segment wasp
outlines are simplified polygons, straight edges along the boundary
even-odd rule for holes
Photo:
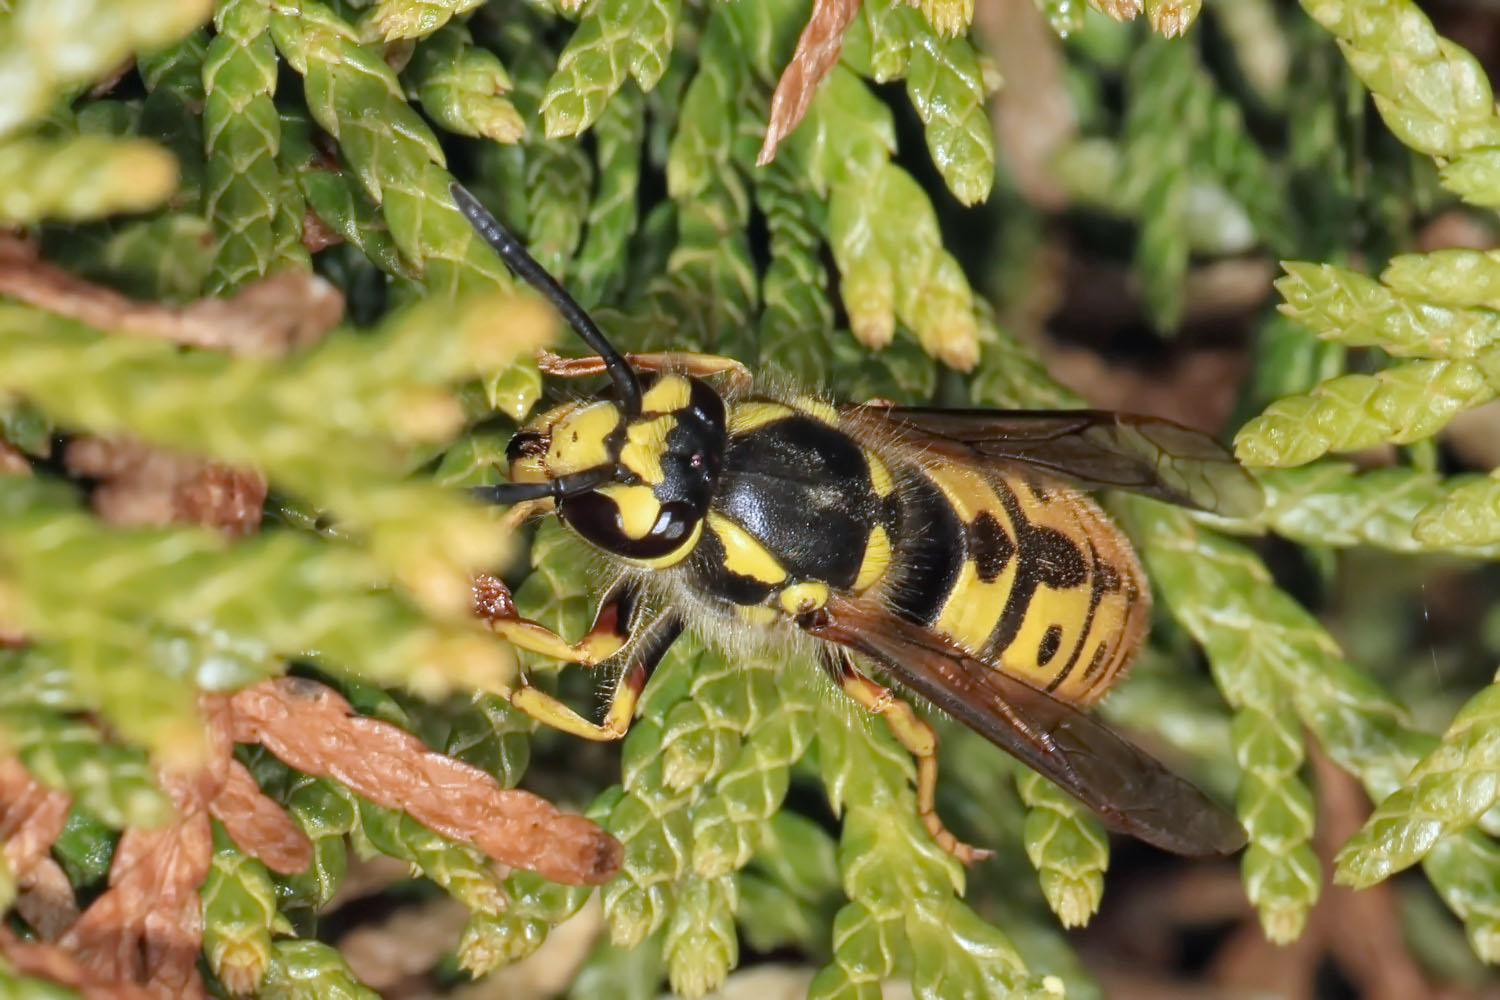
[[[816,396],[758,390],[749,371],[732,359],[696,354],[621,354],[589,316],[473,196],[456,184],[451,192],[463,215],[513,272],[553,304],[594,356],[541,358],[542,370],[558,376],[608,375],[606,393],[562,403],[519,430],[507,445],[510,482],[475,489],[488,502],[511,505],[511,524],[548,510],[619,569],[586,636],[574,643],[518,615],[506,599],[490,606],[492,627],[518,647],[592,668],[623,663],[601,722],[594,722],[523,679],[511,695],[515,707],[561,730],[599,741],[623,737],[650,672],[686,625],[732,652],[749,644],[780,644],[810,654],[853,702],[880,716],[918,763],[916,798],[919,817],[939,845],[967,863],[990,853],[961,842],[943,826],[935,807],[938,741],[932,728],[898,693],[869,676],[875,668],[1055,782],[1120,831],[1181,855],[1228,854],[1246,842],[1240,824],[1201,791],[1084,711],[1122,677],[1145,636],[1150,610],[1149,587],[1126,537],[1080,488],[1123,489],[1182,505],[1240,514],[1260,506],[1258,486],[1213,439],[1164,420],[1109,412],[917,408],[876,403],[835,405]]]

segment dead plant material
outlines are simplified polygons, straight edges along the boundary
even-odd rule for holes
[[[33,245],[12,236],[0,236],[0,294],[107,331],[117,331],[246,356],[277,357],[316,341],[342,318],[344,298],[332,284],[310,273],[290,269],[253,282],[229,298],[209,298],[179,306],[133,300],[113,290],[77,277],[39,258]]]
[[[757,158],[757,165],[764,166],[771,162],[782,139],[792,132],[805,115],[818,85],[838,60],[844,31],[860,9],[860,0],[814,0],[811,15],[798,40],[795,51],[780,78],[773,94],[765,138]]]
[[[231,538],[249,534],[259,526],[267,488],[265,481],[258,473],[151,446],[130,438],[81,437],[68,444],[63,461],[73,475],[103,480],[92,494],[92,505],[101,518],[115,524],[138,525],[197,524],[215,528]]]
[[[994,58],[1006,79],[1024,81],[1024,85],[1002,88],[991,103],[991,120],[1018,188],[1030,204],[1055,212],[1068,206],[1069,194],[1057,178],[1053,163],[1060,149],[1074,136],[1077,126],[1074,102],[1067,90],[1062,44],[1046,22],[1035,0],[991,0],[975,5],[975,25],[986,51]]]
[[[207,804],[212,781],[203,773],[160,773],[159,782],[177,810],[173,824],[161,829],[126,829],[116,848],[109,875],[109,888],[86,909],[59,941],[85,970],[100,981],[141,984],[154,997],[194,998],[206,995],[197,967],[202,938],[202,916],[198,887],[209,871],[212,853],[211,831]]]
[[[43,942],[23,941],[7,928],[0,924],[0,953],[19,974],[44,979],[75,990],[86,1000],[159,1000],[159,996],[137,985],[111,980],[83,966],[73,954],[63,947]]]
[[[49,788],[35,781],[16,756],[2,756],[0,760],[0,832],[4,861],[19,891],[16,907],[23,919],[45,940],[54,940],[77,918],[78,912],[72,888],[63,870],[49,855],[50,848],[62,831],[71,804],[70,797],[64,792]]]
[[[502,788],[490,775],[466,763],[428,749],[415,736],[391,724],[356,714],[348,702],[326,686],[304,679],[283,676],[241,691],[232,698],[233,736],[236,742],[258,742],[289,766],[309,774],[334,778],[359,794],[387,808],[400,809],[432,829],[455,840],[471,843],[498,862],[535,871],[551,880],[571,884],[599,884],[614,876],[621,862],[621,845],[596,825],[580,816],[562,814],[547,800],[521,790]]]
[[[132,56],[124,59],[102,77],[92,84],[86,93],[86,97],[92,100],[108,95],[113,91],[128,73],[135,69],[137,60]]]
[[[288,875],[305,870],[311,861],[311,847],[305,835],[279,804],[263,794],[248,769],[236,760],[231,759],[224,782],[209,803],[210,813],[221,823],[232,840],[246,852],[279,874]]]
[[[385,995],[393,991],[403,994],[402,985],[420,980],[453,948],[471,914],[465,906],[450,897],[440,897],[413,906],[400,908],[378,923],[360,925],[339,939],[338,948],[352,971],[361,983]]]
[[[0,441],[0,475],[29,475],[31,471],[30,463],[21,451],[9,443]]]
[[[1267,990],[1287,1000],[1310,1000],[1319,995],[1318,984],[1325,958],[1331,958],[1361,998],[1368,1000],[1404,1000],[1415,997],[1460,999],[1474,995],[1455,985],[1440,986],[1428,982],[1403,937],[1395,890],[1388,882],[1360,890],[1326,884],[1301,939],[1284,948],[1267,942],[1256,921],[1248,919],[1226,945],[1211,967],[1214,980],[1225,985]],[[1371,808],[1355,779],[1334,764],[1315,747],[1308,748],[1316,782],[1319,817],[1314,844],[1325,874],[1332,870],[1332,858],[1342,844],[1360,828]]]
[[[314,254],[326,248],[343,242],[343,237],[328,225],[314,212],[309,208],[304,213],[301,231],[301,242],[305,249]]]

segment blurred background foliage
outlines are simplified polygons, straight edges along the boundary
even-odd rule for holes
[[[1092,997],[1496,995],[1500,939],[1500,699],[1490,681],[1500,645],[1500,478],[1500,260],[1500,125],[1488,77],[1500,61],[1500,13],[1478,0],[882,0],[818,6],[849,20],[840,56],[768,166],[756,166],[777,83],[811,14],[803,0],[0,0],[0,214],[13,276],[42,259],[144,308],[241,293],[269,275],[314,272],[344,296],[343,324],[313,345],[260,357],[141,335],[127,300],[87,314],[8,279],[0,309],[0,628],[0,746],[72,805],[50,852],[82,904],[102,891],[119,831],[172,822],[152,769],[201,752],[195,698],[298,670],[438,749],[591,815],[624,844],[623,870],[596,894],[517,871],[502,880],[474,852],[348,790],[242,746],[239,756],[312,841],[311,867],[275,876],[218,828],[203,897],[202,970],[211,994],[278,997],[554,996],[751,996]],[[913,814],[910,759],[803,663],[736,662],[682,640],[654,677],[622,746],[581,746],[506,707],[513,655],[466,620],[469,573],[502,569],[523,612],[573,638],[590,622],[592,561],[553,523],[513,546],[455,488],[494,480],[510,430],[550,393],[527,356],[545,325],[448,202],[454,176],[480,193],[625,348],[712,350],[851,398],[984,406],[1094,405],[1163,415],[1231,438],[1268,493],[1254,522],[1198,517],[1130,497],[1110,501],[1142,551],[1160,605],[1149,650],[1101,712],[1238,810],[1252,843],[1237,860],[1188,864],[1115,839],[1070,800],[973,734],[945,724],[939,808],[960,836],[997,854],[967,872],[931,844]],[[184,525],[126,526],[68,450],[87,435],[116,435],[257,472],[271,492],[239,542]],[[0,994],[25,997],[116,996],[15,967],[0,960]],[[522,655],[541,682],[586,705],[596,680]],[[17,906],[9,930],[41,933]],[[0,900],[27,898],[7,875]]]

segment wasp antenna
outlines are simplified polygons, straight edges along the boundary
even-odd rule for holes
[[[588,314],[528,252],[518,239],[469,192],[457,182],[452,182],[449,189],[454,202],[475,231],[497,254],[516,275],[528,283],[549,301],[592,350],[601,357],[618,392],[626,415],[631,417],[639,415],[642,406],[640,386],[633,369],[623,355],[614,347]]]
[[[544,482],[530,483],[506,483],[470,488],[468,492],[474,499],[492,504],[505,505],[552,496],[559,501],[571,495],[589,491],[614,480],[617,475],[612,467],[603,466],[596,468],[557,477]]]

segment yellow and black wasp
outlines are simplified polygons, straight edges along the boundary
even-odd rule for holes
[[[810,396],[756,392],[749,372],[732,359],[687,354],[621,354],[570,296],[468,192],[454,184],[452,194],[467,220],[513,271],[551,301],[596,356],[542,359],[543,370],[558,375],[608,374],[613,388],[598,397],[563,403],[520,430],[507,445],[511,482],[475,491],[490,502],[513,505],[511,523],[550,509],[619,568],[588,634],[575,644],[517,615],[503,595],[489,594],[492,627],[522,648],[587,666],[626,660],[600,724],[523,682],[512,697],[516,707],[558,728],[593,740],[622,737],[648,674],[686,625],[729,650],[771,641],[806,648],[853,701],[880,715],[918,762],[919,816],[940,845],[967,862],[985,854],[950,835],[935,813],[937,736],[909,705],[861,670],[870,664],[1059,784],[1120,831],[1183,854],[1230,853],[1245,843],[1241,826],[1204,794],[1083,710],[1122,676],[1147,631],[1151,595],[1136,558],[1120,530],[1076,487],[1125,489],[1174,503],[1238,514],[1259,505],[1258,486],[1213,439],[1163,420],[1098,411],[942,410],[871,404],[834,405]]]

